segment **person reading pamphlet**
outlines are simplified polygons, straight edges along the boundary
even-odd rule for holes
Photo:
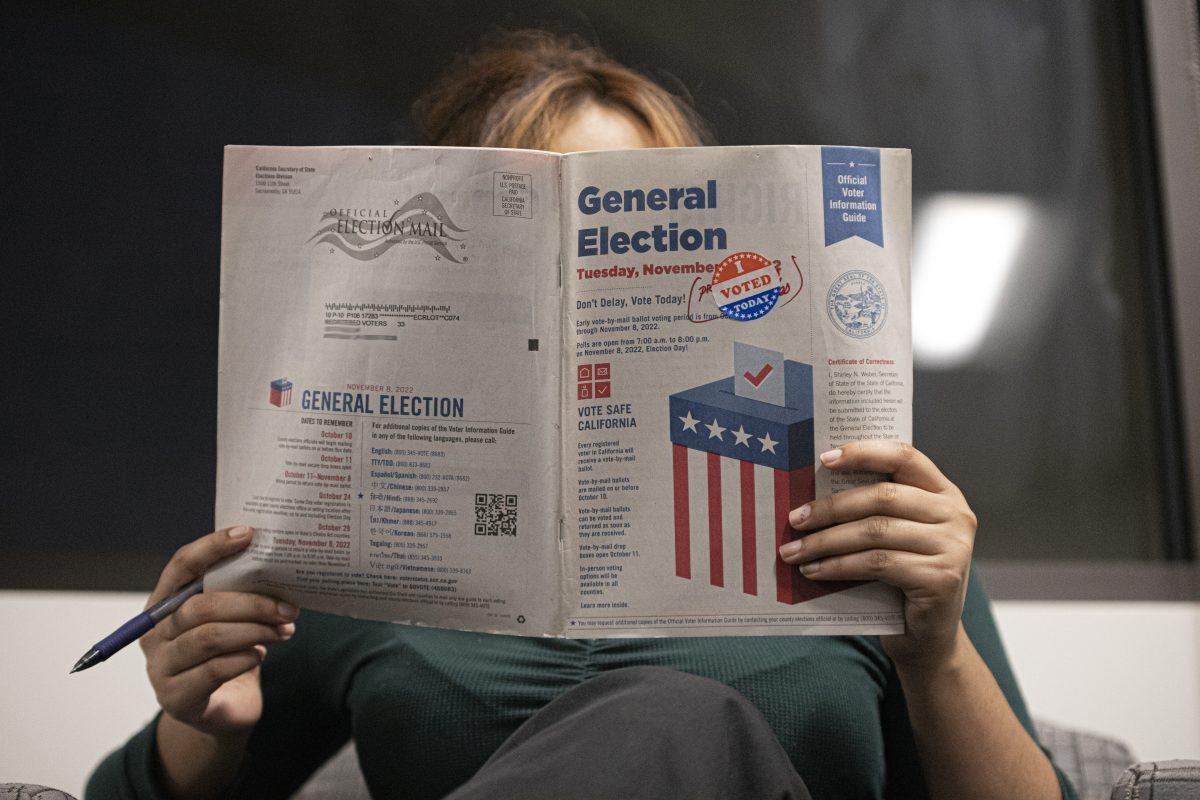
[[[140,639],[161,713],[95,770],[89,797],[287,797],[352,738],[369,791],[377,797],[1072,798],[1073,792],[1037,742],[971,561],[977,522],[960,489],[912,444],[909,285],[911,164],[908,150],[848,145],[709,146],[704,126],[684,101],[582,42],[536,31],[496,34],[445,74],[414,107],[423,147],[227,147],[224,171],[216,531],[181,548],[164,569],[147,608],[188,586],[189,597]]]

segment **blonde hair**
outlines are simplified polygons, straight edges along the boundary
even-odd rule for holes
[[[542,30],[497,31],[485,37],[477,51],[462,56],[413,104],[413,117],[423,144],[453,146],[480,146],[549,149],[557,133],[580,107],[590,101],[626,112],[644,125],[652,147],[694,146],[712,143],[711,133],[687,101],[672,94],[644,75],[619,63],[575,35],[558,36]]]

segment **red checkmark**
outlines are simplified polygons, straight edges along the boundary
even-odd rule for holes
[[[768,363],[756,374],[751,374],[748,370],[743,374],[746,379],[753,387],[758,388],[766,378],[773,370],[772,365]]]

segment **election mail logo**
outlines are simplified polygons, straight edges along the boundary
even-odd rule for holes
[[[444,258],[453,263],[463,263],[469,259],[460,252],[466,249],[464,238],[453,236],[468,231],[455,223],[441,201],[431,191],[416,195],[404,203],[394,200],[395,210],[372,208],[334,208],[323,213],[318,231],[308,240],[316,245],[327,244],[360,261],[375,260],[397,245],[426,245],[435,251],[437,260]]]
[[[888,305],[886,292],[881,282],[870,272],[863,270],[851,270],[838,277],[831,285],[827,295],[827,308],[830,319],[841,332],[853,338],[865,339],[877,333],[883,326],[886,318]]]

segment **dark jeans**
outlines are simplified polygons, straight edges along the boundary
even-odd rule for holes
[[[760,712],[741,694],[719,682],[660,667],[631,667],[605,673],[567,691],[532,716],[512,734],[473,777],[445,800],[565,799],[582,800],[654,798],[788,800],[812,800],[809,792]]]

